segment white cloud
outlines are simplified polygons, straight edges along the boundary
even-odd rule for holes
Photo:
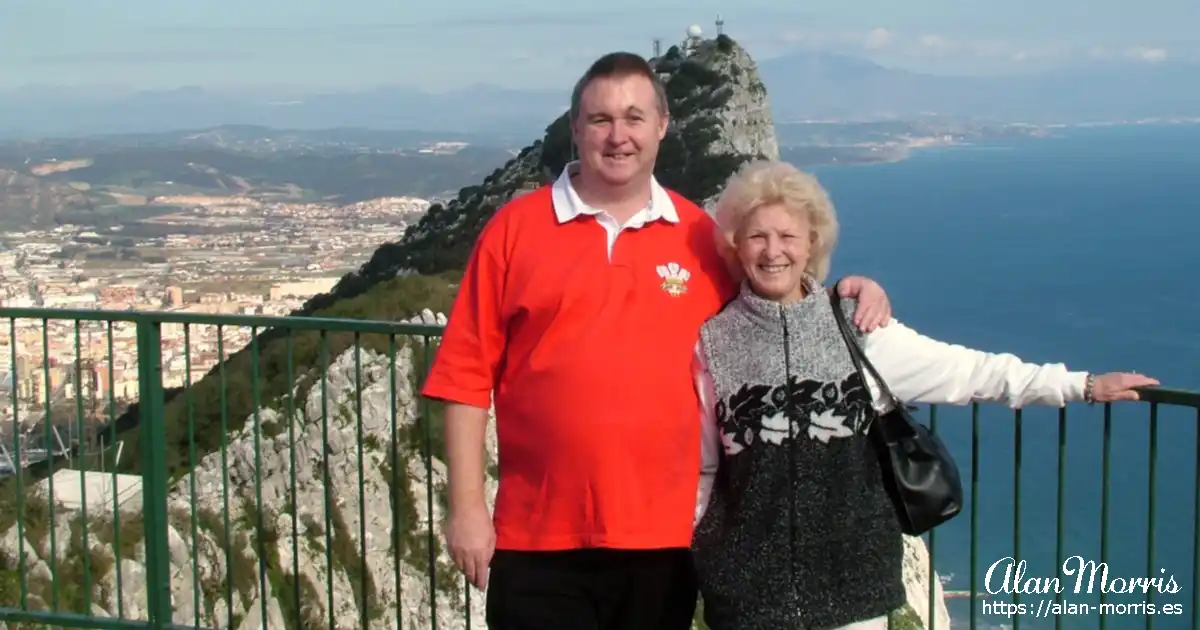
[[[1088,56],[1094,59],[1104,60],[1123,59],[1133,60],[1146,63],[1159,63],[1167,60],[1170,54],[1166,48],[1160,47],[1136,46],[1120,49],[1114,49],[1102,46],[1095,46],[1088,51]]]
[[[880,50],[888,46],[891,39],[891,34],[887,29],[881,28],[876,28],[869,32],[865,37],[864,46],[867,50]]]
[[[788,30],[780,33],[778,37],[783,43],[804,43],[807,39],[807,34],[802,31],[792,30]]]
[[[1064,41],[1009,40],[930,32],[905,32],[882,25],[868,30],[841,30],[834,28],[801,27],[773,33],[762,38],[764,47],[769,41],[772,56],[795,50],[825,51],[854,55],[866,55],[879,61],[904,66],[911,62],[922,68],[945,68],[949,66],[969,72],[971,68],[985,68],[992,72],[1018,68],[1025,70],[1056,67],[1089,58],[1110,61],[1125,59],[1150,64],[1163,62],[1169,59],[1189,58],[1187,50],[1159,45],[1094,46]],[[1195,57],[1200,61],[1200,50]]]
[[[951,51],[954,47],[952,43],[944,37],[937,35],[922,35],[918,40],[921,47],[930,51],[939,53]]]
[[[803,46],[834,48],[848,46],[861,46],[866,36],[860,31],[800,30],[793,30],[782,31],[777,37],[778,40],[788,44],[795,44]]]
[[[1143,47],[1139,46],[1130,49],[1126,51],[1126,56],[1141,61],[1149,63],[1158,63],[1166,60],[1168,56],[1168,51],[1164,48],[1157,48]]]
[[[892,40],[896,43],[891,48],[900,50],[909,56],[926,58],[971,57],[1008,58],[1018,54],[1029,54],[1024,49],[1010,42],[1000,40],[955,38],[937,34],[925,34],[913,39],[904,40],[896,35]]]

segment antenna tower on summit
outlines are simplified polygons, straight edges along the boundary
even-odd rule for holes
[[[661,50],[662,38],[655,38],[653,41],[653,47],[654,57],[656,58],[661,56]]]
[[[716,18],[716,22],[715,23],[716,27],[716,31],[718,36],[724,34],[723,28],[724,26],[724,20],[719,13]]]

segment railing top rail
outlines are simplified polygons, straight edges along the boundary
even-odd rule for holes
[[[445,328],[440,325],[339,318],[296,316],[268,316],[192,313],[172,311],[151,311],[0,307],[0,319],[69,320],[113,322],[236,326],[306,331],[348,332],[352,333],[425,336],[440,336]],[[1200,408],[1200,391],[1155,387],[1138,389],[1142,402]]]
[[[440,325],[341,318],[215,314],[175,312],[171,311],[133,311],[8,307],[0,307],[0,319],[67,320],[164,324],[216,325],[315,331],[346,332],[370,334],[389,334],[423,336],[441,336],[444,327]]]
[[[1190,407],[1200,409],[1200,392],[1178,389],[1158,387],[1150,387],[1146,388],[1137,388],[1141,402]]]

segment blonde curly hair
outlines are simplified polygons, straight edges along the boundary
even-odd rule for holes
[[[732,273],[740,280],[744,275],[737,258],[737,238],[745,222],[758,208],[768,205],[778,204],[807,218],[811,231],[811,245],[805,272],[822,284],[828,275],[832,254],[837,242],[839,226],[835,209],[827,193],[815,177],[786,162],[767,160],[757,160],[746,164],[729,178],[716,204],[714,217],[717,227],[716,242],[718,250],[729,266]]]

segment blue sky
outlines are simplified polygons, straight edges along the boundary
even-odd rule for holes
[[[820,49],[867,56],[886,65],[939,73],[974,74],[1025,72],[1056,65],[1119,58],[1151,63],[1167,59],[1200,60],[1200,0],[807,0],[801,4],[771,0],[612,0],[571,4],[541,0],[441,0],[425,3],[401,0],[0,0],[0,89],[28,85],[164,88],[194,85],[217,89],[290,88],[301,90],[360,89],[382,84],[405,84],[438,91],[481,81],[523,88],[564,89],[596,55],[620,48],[650,54],[654,36],[673,44],[693,22],[711,32],[718,12],[726,19],[726,30],[760,59],[799,49]]]

